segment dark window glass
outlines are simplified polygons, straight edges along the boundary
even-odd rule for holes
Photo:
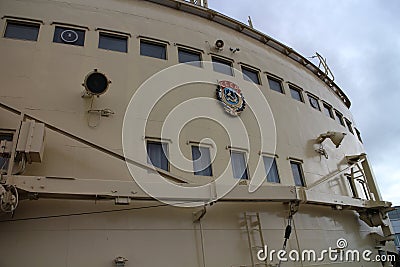
[[[247,180],[249,178],[248,176],[247,163],[246,165],[245,153],[241,152],[231,151],[231,161],[233,173],[233,177],[239,179],[243,179]]]
[[[201,58],[201,54],[198,52],[191,51],[179,48],[178,49],[178,54],[179,62],[182,63],[187,63],[187,64],[199,67],[203,66],[201,64],[202,59]]]
[[[5,156],[4,157],[0,155],[0,173],[6,173],[8,166],[9,158]],[[13,139],[13,134],[9,133],[0,133],[0,141],[4,140],[6,141],[10,141],[10,143]]]
[[[342,126],[346,126],[345,125],[344,121],[343,116],[340,112],[336,111],[335,112],[336,116],[336,119]]]
[[[313,97],[315,96],[309,95],[308,96],[310,105],[315,109],[320,110],[319,102],[318,102],[317,98]]]
[[[353,127],[352,129],[352,124],[349,120],[345,119],[346,124],[349,131],[353,134],[354,134]]]
[[[164,44],[151,42],[149,41],[141,40],[140,43],[140,55],[145,56],[157,58],[166,60],[166,45]]]
[[[303,99],[301,92],[301,90],[292,86],[289,86],[290,91],[291,95],[292,98],[297,100],[301,102],[304,102]]]
[[[400,234],[395,234],[395,237],[394,242],[396,246],[400,246]]]
[[[324,114],[329,117],[333,119],[334,119],[333,110],[332,112],[332,107],[325,103],[323,103],[323,106]]]
[[[99,36],[99,42],[98,47],[102,49],[117,51],[122,52],[127,52],[127,44],[128,38],[123,36],[114,35],[106,33],[100,33]]]
[[[164,170],[167,171],[169,170],[169,164],[167,156],[168,152],[168,146],[166,143],[156,142],[152,142],[148,141],[147,144],[148,163],[149,163],[156,167]]]
[[[388,213],[389,217],[391,220],[395,220],[400,219],[400,215],[397,209],[389,212]]]
[[[296,186],[305,186],[305,184],[302,170],[301,165],[301,163],[292,161],[290,162],[293,176],[294,180]]]
[[[259,73],[258,71],[242,66],[242,71],[244,79],[248,81],[251,81],[257,84],[260,84]]]
[[[85,31],[80,29],[76,29],[57,26],[56,25],[54,33],[53,42],[67,44],[71,45],[82,46],[84,45],[85,37]]]
[[[218,58],[214,57],[212,57],[213,66],[213,70],[217,72],[232,76],[233,76],[232,63],[232,62]]]
[[[355,131],[358,138],[361,143],[364,142],[362,140],[360,131],[356,128],[354,128]]]
[[[271,157],[264,156],[263,158],[266,174],[267,172],[267,181],[269,182],[276,183],[280,183],[280,180],[277,167],[275,158]]]
[[[400,221],[398,217],[397,220],[393,220],[391,221],[394,233],[396,233],[400,234]]]
[[[269,76],[267,76],[270,89],[278,92],[283,93],[283,91],[282,82],[279,80]]]
[[[210,152],[209,148],[206,147],[192,146],[192,156],[194,173],[195,175],[208,176],[212,176],[211,159]]]
[[[20,22],[12,21],[8,21],[7,23],[6,30],[4,36],[4,37],[9,38],[25,40],[37,41],[40,26],[37,24]]]

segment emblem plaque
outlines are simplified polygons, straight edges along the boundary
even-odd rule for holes
[[[217,88],[216,92],[217,98],[220,101],[224,108],[226,112],[233,116],[238,116],[244,109],[246,105],[245,99],[244,98],[239,87],[239,86],[232,82],[228,81],[220,81]]]

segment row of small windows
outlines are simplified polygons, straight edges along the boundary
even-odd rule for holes
[[[333,107],[326,102],[322,101],[322,111],[318,98],[310,93],[307,94],[308,101],[311,107],[319,111],[321,111],[327,116],[335,120],[344,127],[348,126],[347,127],[350,133],[354,134],[352,123],[346,118],[338,111],[333,109]],[[267,76],[270,89],[277,92],[284,94],[284,92],[282,84],[282,80],[275,78],[271,76]],[[296,86],[289,84],[289,88],[291,97],[296,100],[300,102],[305,102],[302,93],[302,89],[296,87]],[[354,128],[357,136],[360,142],[362,142],[361,135],[358,129]]]
[[[37,41],[40,25],[36,23],[32,23],[17,21],[7,21],[6,31],[3,37],[10,38]],[[53,42],[79,46],[83,46],[85,38],[85,30],[67,27],[56,26],[54,33]],[[99,32],[99,39],[98,48],[109,50],[128,53],[128,37],[122,35],[105,32]],[[167,44],[161,41],[157,42],[153,40],[140,39],[140,55],[150,57],[167,60]],[[201,52],[190,49],[178,47],[178,59],[180,63],[187,63],[201,68],[202,59]],[[332,106],[325,102],[322,102],[322,110],[325,115],[337,121],[341,125],[348,128],[349,132],[354,134],[352,123],[347,119],[337,110],[333,110]],[[234,76],[233,65],[231,60],[215,56],[212,56],[213,70],[217,72],[231,76]],[[245,80],[261,85],[260,75],[260,71],[249,66],[242,65],[241,70]],[[283,79],[267,74],[268,84],[271,90],[284,94],[283,83]],[[303,96],[301,88],[289,83],[290,96],[294,99],[301,102],[305,102]],[[321,107],[318,98],[310,93],[307,93],[307,99],[311,107],[321,112]],[[354,129],[359,140],[362,142],[360,132],[356,129]]]
[[[5,32],[4,37],[8,38],[26,40],[33,41],[37,41],[39,33],[40,24],[21,21],[14,21],[8,20]],[[85,30],[75,28],[59,26],[55,26],[54,34],[53,38],[53,42],[66,44],[78,46],[84,46],[85,38]],[[128,37],[126,36],[108,33],[104,32],[99,32],[99,39],[98,48],[122,52],[127,52],[128,48],[127,41]]]
[[[203,176],[213,176],[210,149],[204,146],[192,145],[191,147],[192,151],[193,171],[194,175]],[[162,170],[169,171],[168,150],[168,144],[164,142],[151,141],[147,141],[147,159],[148,163]],[[235,179],[249,180],[250,177],[246,160],[246,153],[241,151],[231,150],[230,153],[232,172]],[[263,160],[266,173],[266,181],[272,183],[280,183],[280,179],[275,157],[267,156],[263,155]],[[300,162],[291,160],[290,163],[294,180],[295,186],[305,186],[305,182],[301,164]]]

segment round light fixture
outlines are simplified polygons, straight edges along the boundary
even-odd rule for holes
[[[86,90],[89,95],[94,95],[99,96],[105,93],[107,90],[111,82],[106,76],[106,75],[100,72],[96,69],[95,70],[89,73],[85,78],[83,86],[84,86]]]
[[[215,48],[219,50],[222,50],[224,46],[224,41],[220,39],[216,41],[215,44]]]

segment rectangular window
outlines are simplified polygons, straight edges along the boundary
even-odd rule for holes
[[[168,144],[166,143],[150,141],[147,141],[147,153],[148,159],[147,157],[147,162],[158,168],[162,169],[166,171],[169,171],[169,164],[167,156],[168,154]]]
[[[206,176],[212,176],[212,172],[211,161],[210,151],[208,147],[192,146],[192,156],[194,173],[195,175]]]
[[[389,218],[392,220],[396,220],[400,219],[400,212],[399,208],[395,208],[397,209],[389,212],[388,211]]]
[[[281,93],[284,93],[282,83],[282,81],[276,78],[269,76],[267,76],[269,86],[271,90]]]
[[[305,186],[305,183],[302,169],[301,164],[301,163],[294,161],[290,161],[290,163],[294,180],[296,186]]]
[[[258,71],[244,66],[241,66],[242,70],[243,76],[245,80],[253,82],[257,84],[260,84],[259,73]]]
[[[231,161],[233,173],[233,177],[237,179],[243,179],[248,180],[249,176],[248,175],[247,162],[246,164],[245,154],[244,152],[232,151],[231,152]]]
[[[352,129],[352,124],[349,120],[345,118],[345,120],[348,130],[353,134],[354,134],[353,127]]]
[[[54,33],[53,42],[57,43],[61,43],[71,45],[82,46],[84,45],[85,37],[85,30],[70,28],[58,26],[56,26],[55,29]]]
[[[289,85],[290,93],[292,98],[301,102],[304,102],[302,95],[302,94],[301,90],[293,86]]]
[[[12,21],[7,21],[6,31],[5,29],[4,37],[8,38],[24,40],[37,41],[39,32],[40,25],[38,24],[26,22]]]
[[[343,126],[345,126],[345,125],[344,121],[343,116],[340,112],[336,111],[335,110],[336,119],[339,123],[340,124]]]
[[[99,41],[98,48],[115,51],[127,53],[128,45],[128,38],[125,36],[116,35],[107,33],[100,32],[99,35]]]
[[[400,234],[395,233],[397,234],[395,234],[394,242],[396,246],[400,246]]]
[[[280,183],[280,180],[276,163],[276,159],[273,157],[263,156],[263,158],[265,170],[267,174],[267,181],[273,183]]]
[[[323,103],[323,106],[324,114],[329,117],[333,119],[334,119],[334,115],[332,109],[332,107],[326,103]]]
[[[166,50],[167,48],[166,44],[158,43],[153,42],[145,40],[141,40],[140,43],[140,55],[150,57],[162,59],[166,60]]]
[[[193,66],[201,67],[202,65],[201,60],[202,62],[201,53],[199,52],[197,52],[185,49],[179,48],[178,49],[178,58],[180,63],[186,63]]]
[[[399,233],[400,235],[400,221],[398,220],[394,220],[396,221],[391,221],[394,233]]]
[[[213,70],[216,72],[222,73],[228,75],[233,76],[232,62],[230,61],[215,57],[212,57],[213,66]]]
[[[0,154],[0,173],[6,173],[7,171],[9,159],[9,155],[4,155]],[[4,133],[0,133],[0,142],[3,141],[12,142],[13,138],[13,134],[11,133],[6,133],[2,132]],[[5,145],[4,142],[3,145]],[[7,146],[8,145],[4,146],[7,147]]]
[[[356,128],[354,128],[355,131],[358,138],[361,143],[363,143],[361,136],[361,135],[360,131]]]
[[[317,98],[309,94],[308,96],[310,105],[315,109],[320,111],[321,110],[320,107],[319,103]]]

